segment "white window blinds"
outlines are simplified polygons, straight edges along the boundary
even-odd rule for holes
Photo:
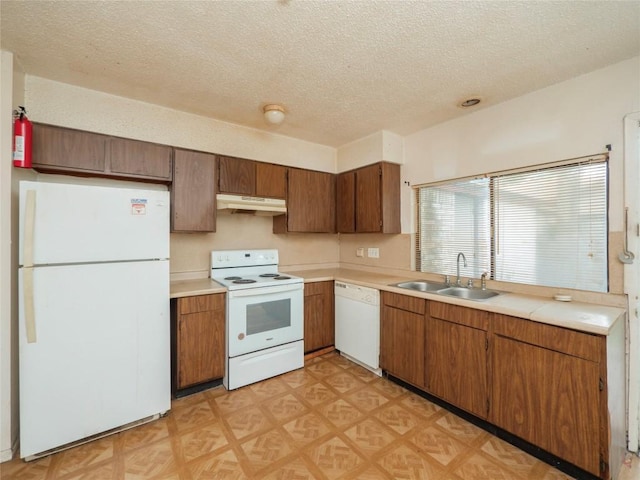
[[[445,184],[417,187],[418,201],[417,264],[418,270],[444,274],[455,274],[457,253],[464,252],[470,267],[461,270],[462,276],[478,278],[484,271],[490,272],[490,278],[501,281],[605,292],[608,288],[607,265],[607,169],[606,156],[598,156],[569,163],[524,171],[493,174],[480,179],[460,180]]]
[[[419,270],[451,275],[456,275],[456,258],[459,252],[463,252],[467,260],[468,267],[464,269],[461,262],[461,274],[477,278],[485,271],[490,271],[490,209],[489,178],[465,180],[418,189],[418,220],[420,233],[417,237],[417,264]]]

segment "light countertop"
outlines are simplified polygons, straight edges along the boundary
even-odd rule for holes
[[[170,284],[170,298],[177,298],[198,295],[202,295],[220,293],[226,293],[227,289],[209,278],[205,278],[203,279],[184,280],[176,281],[172,281]]]
[[[549,298],[510,293],[504,293],[483,301],[476,301],[395,287],[392,284],[408,280],[408,276],[391,275],[352,269],[332,268],[328,269],[298,270],[288,272],[304,279],[305,283],[336,280],[391,292],[503,314],[548,324],[600,335],[607,335],[617,321],[623,321],[625,310],[621,308],[578,302],[561,302]],[[186,280],[171,282],[170,298],[226,292],[226,288],[208,279]]]

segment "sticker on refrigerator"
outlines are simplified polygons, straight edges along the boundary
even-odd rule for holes
[[[134,198],[132,199],[131,200],[131,214],[134,215],[146,215],[146,211],[147,199]]]

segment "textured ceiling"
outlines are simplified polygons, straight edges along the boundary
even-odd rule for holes
[[[13,52],[22,68],[29,74],[115,94],[336,147],[383,129],[405,135],[469,112],[456,106],[460,100],[475,95],[483,98],[482,108],[640,54],[640,1],[373,1],[338,0],[190,1],[0,1],[1,48]],[[266,125],[260,110],[266,103],[281,103],[288,113],[285,122],[277,127]]]

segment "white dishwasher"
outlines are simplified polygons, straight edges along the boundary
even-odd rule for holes
[[[347,283],[336,281],[334,289],[335,295],[335,346],[344,356],[381,375],[379,366],[380,320],[379,291],[375,289]]]

